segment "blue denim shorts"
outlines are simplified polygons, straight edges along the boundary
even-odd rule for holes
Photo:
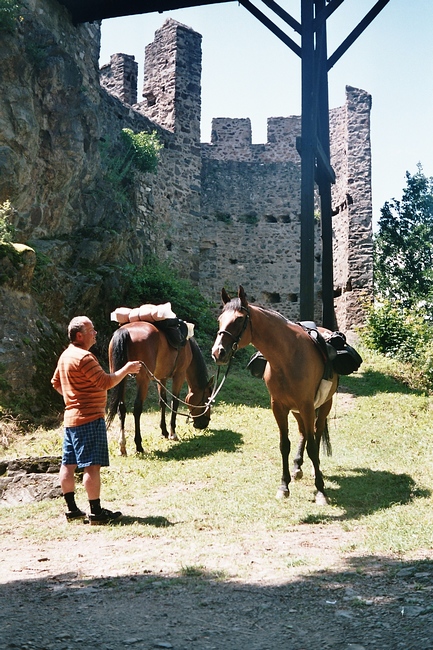
[[[65,427],[64,432],[62,463],[64,465],[76,465],[80,468],[94,465],[109,466],[109,458],[106,426],[104,418],[100,418],[91,422],[75,427]]]

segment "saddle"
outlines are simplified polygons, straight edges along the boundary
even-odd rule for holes
[[[334,372],[339,375],[348,375],[358,370],[363,360],[357,351],[347,343],[344,333],[336,331],[325,337],[318,329],[316,324],[312,321],[304,321],[298,323],[308,334],[318,348],[324,360],[325,364],[323,379],[327,380],[332,379]],[[267,361],[261,353],[257,352],[251,358],[247,366],[253,376],[262,379]]]
[[[186,322],[181,319],[176,317],[154,322],[153,325],[164,333],[170,346],[177,350],[178,350],[185,346],[188,339],[188,326]]]

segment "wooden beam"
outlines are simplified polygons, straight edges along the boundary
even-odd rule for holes
[[[168,11],[191,7],[229,2],[234,0],[200,0],[56,0],[61,4],[66,7],[69,11],[75,24],[87,22],[99,21],[105,19],[125,16]]]
[[[389,0],[379,0],[369,12],[368,12],[364,18],[329,58],[327,67],[329,71],[341,57],[362,33],[370,24],[383,8],[388,4]]]

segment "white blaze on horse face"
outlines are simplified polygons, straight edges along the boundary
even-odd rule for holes
[[[214,361],[218,363],[218,362],[222,348],[223,349],[221,341],[222,335],[221,333],[218,333],[211,351],[212,359],[213,357]]]
[[[228,311],[222,313],[218,319],[219,325],[219,329],[212,350],[212,356],[218,365],[223,365],[228,363],[232,355],[236,350],[244,332],[248,316],[237,311]]]

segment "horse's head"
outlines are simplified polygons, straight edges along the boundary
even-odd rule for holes
[[[211,408],[209,400],[210,400],[214,383],[214,377],[211,377],[204,389],[197,390],[193,390],[190,388],[185,400],[188,405],[194,428],[202,430],[208,427],[211,416]]]
[[[243,347],[251,342],[244,337],[250,318],[248,304],[243,286],[239,286],[238,294],[237,298],[231,299],[224,288],[222,290],[222,299],[224,306],[221,314],[218,319],[219,329],[212,350],[212,357],[218,365],[223,365],[228,363],[233,354],[238,348]]]

